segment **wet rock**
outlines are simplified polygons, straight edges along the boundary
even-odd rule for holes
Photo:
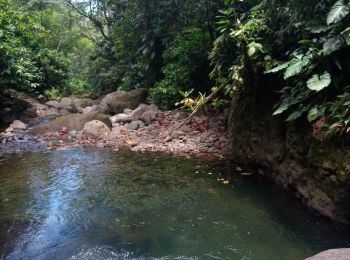
[[[105,114],[115,114],[123,112],[123,110],[127,108],[134,109],[143,101],[144,101],[147,95],[147,89],[141,88],[139,89],[134,90],[127,92],[123,91],[119,91],[111,93],[105,96],[102,100],[99,105],[99,112]]]
[[[310,257],[304,260],[349,260],[350,258],[350,249],[348,248],[341,248],[339,249],[333,249],[325,251],[322,252],[314,256]]]
[[[102,138],[106,136],[110,133],[110,129],[107,125],[102,122],[98,120],[95,120],[88,122],[84,125],[83,132],[83,136],[91,137],[96,138]]]
[[[137,120],[135,121],[134,121],[128,124],[126,127],[128,130],[137,130],[145,125],[144,124],[141,120]]]
[[[111,120],[112,124],[119,123],[125,124],[126,123],[130,123],[132,121],[131,117],[125,114],[121,113],[122,114],[113,115],[115,116],[110,117],[110,122]]]
[[[19,120],[15,120],[10,126],[10,128],[14,129],[15,130],[23,130],[27,129],[28,126],[26,124]]]

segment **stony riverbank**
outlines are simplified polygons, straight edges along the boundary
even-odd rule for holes
[[[32,105],[35,109],[37,117],[26,120],[26,124],[20,121],[16,121],[0,135],[0,154],[41,150],[51,150],[80,145],[109,148],[116,150],[121,149],[129,149],[136,152],[156,151],[186,156],[204,157],[210,159],[226,158],[227,150],[226,125],[227,111],[219,111],[193,116],[187,123],[180,126],[191,114],[187,111],[161,111],[155,106],[140,104],[134,109],[124,107],[123,112],[110,116],[102,115],[97,111],[98,107],[93,101],[84,100],[85,106],[80,106],[83,102],[77,99],[64,99],[60,102],[51,101],[44,104],[31,100]]]

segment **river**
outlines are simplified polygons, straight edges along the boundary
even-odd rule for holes
[[[71,148],[64,150],[10,155],[0,160],[0,253],[6,259],[260,259],[302,259],[325,249],[350,246],[349,229],[317,216],[292,196],[279,188],[254,176],[243,176],[236,172],[232,164],[224,161],[210,162],[199,159],[188,159],[151,153],[116,152],[106,149]]]

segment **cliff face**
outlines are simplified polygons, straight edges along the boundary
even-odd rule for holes
[[[230,149],[233,159],[242,164],[251,166],[260,174],[272,179],[278,184],[292,191],[308,205],[323,215],[338,221],[350,222],[350,145],[345,140],[321,142],[312,137],[310,124],[301,120],[294,123],[286,123],[283,118],[272,116],[273,106],[276,96],[271,88],[257,87],[240,91],[233,100],[229,121]]]

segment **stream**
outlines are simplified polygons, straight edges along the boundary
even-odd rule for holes
[[[229,162],[210,162],[199,159],[188,159],[152,153],[135,153],[124,151],[115,152],[107,149],[91,149],[78,147],[50,152],[40,152],[11,155],[0,159],[0,259],[221,259],[303,259],[325,249],[350,246],[349,229],[317,216],[288,193],[268,182],[264,182],[255,176],[243,176],[234,171],[234,166]]]

